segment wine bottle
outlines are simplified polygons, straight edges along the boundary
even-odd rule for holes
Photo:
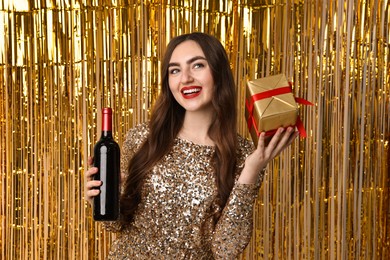
[[[102,132],[100,140],[96,144],[94,148],[94,166],[98,168],[98,172],[94,176],[94,180],[98,180],[102,181],[102,185],[99,187],[100,191],[100,194],[94,198],[93,216],[95,221],[108,221],[117,220],[119,216],[119,201],[120,191],[119,187],[120,183],[120,149],[118,144],[114,141],[112,133],[112,108],[103,108],[102,113]]]

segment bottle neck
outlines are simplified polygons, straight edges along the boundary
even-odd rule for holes
[[[112,131],[102,131],[102,136],[101,134],[102,138],[111,138],[112,136]]]
[[[112,110],[109,108],[104,108],[102,114],[102,137],[112,137]]]

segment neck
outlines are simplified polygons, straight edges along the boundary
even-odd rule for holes
[[[179,137],[193,142],[198,144],[205,145],[214,145],[214,142],[209,138],[208,131],[212,121],[213,116],[213,112],[204,113],[196,112],[186,111],[182,128],[179,133]]]

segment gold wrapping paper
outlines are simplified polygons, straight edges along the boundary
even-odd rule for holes
[[[292,93],[290,87],[289,82],[284,74],[280,74],[252,80],[247,82],[246,91],[246,97],[245,116],[248,123],[248,127],[253,141],[257,145],[258,141],[258,137],[261,132],[266,132],[266,134],[272,134],[277,128],[282,127],[295,126],[298,114],[298,106]],[[281,95],[277,93],[278,90],[283,91]],[[255,98],[261,95],[261,98]],[[290,89],[288,93],[286,89]]]

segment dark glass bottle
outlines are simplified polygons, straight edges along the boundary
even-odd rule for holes
[[[120,183],[120,149],[118,144],[114,140],[112,134],[112,108],[103,108],[102,113],[102,134],[100,139],[96,144],[94,148],[94,166],[98,168],[98,172],[94,176],[94,180],[98,180],[102,181],[102,186],[100,186],[100,194],[94,198],[93,216],[95,221],[108,221],[117,220],[119,216],[119,201],[120,191],[119,187]]]

